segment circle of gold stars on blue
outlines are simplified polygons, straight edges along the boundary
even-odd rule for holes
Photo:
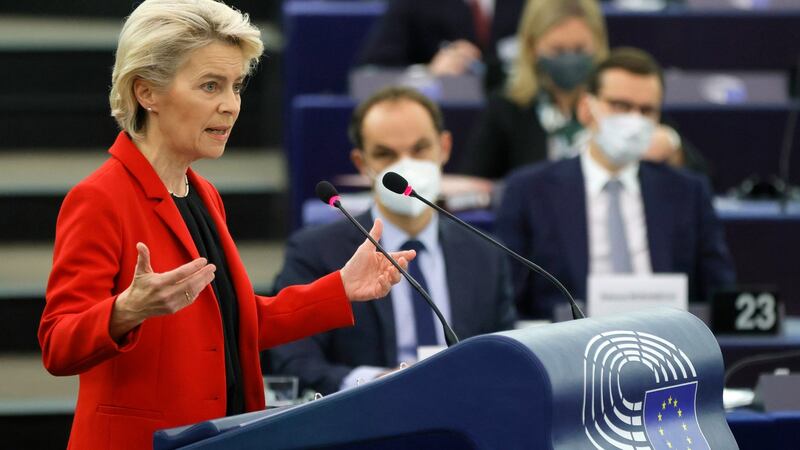
[[[665,413],[659,412],[657,415],[658,422],[663,422],[664,414],[676,414],[679,420],[683,418],[683,410],[678,406],[678,401],[671,396],[661,404],[661,409]],[[672,442],[667,439],[664,439],[664,444],[669,448],[692,450],[691,446],[693,442],[690,436],[686,436],[685,441],[680,443]],[[663,427],[659,425],[658,430],[659,436],[663,437],[665,433]],[[688,431],[688,426],[685,421],[682,421],[681,426],[684,431]]]

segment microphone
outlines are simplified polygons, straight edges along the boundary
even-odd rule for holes
[[[399,264],[369,233],[343,206],[340,201],[340,197],[335,187],[329,181],[320,181],[316,186],[315,191],[319,199],[325,203],[340,210],[347,218],[376,248],[404,277],[422,296],[436,315],[442,326],[446,343],[448,347],[457,344],[459,340],[455,333],[445,319],[442,314],[429,295],[409,273],[399,265]]]
[[[404,177],[394,172],[387,172],[382,179],[383,186],[395,193],[402,195],[416,198],[494,245],[513,257],[527,267],[537,273],[543,276],[557,287],[570,303],[573,319],[585,318],[585,316],[576,303],[572,296],[562,283],[544,269],[536,264],[518,254],[491,237],[460,219],[454,215],[416,193]]]

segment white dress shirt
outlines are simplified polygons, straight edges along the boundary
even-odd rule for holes
[[[593,159],[586,148],[581,154],[580,158],[586,196],[586,207],[589,250],[589,274],[612,274],[611,251],[608,226],[609,195],[604,188],[613,175]],[[616,175],[623,187],[620,193],[620,203],[633,273],[638,274],[647,274],[652,272],[647,235],[647,230],[643,203],[638,175],[639,162],[630,164],[619,171]]]
[[[413,238],[419,240],[425,247],[425,251],[420,252],[416,257],[424,275],[429,294],[447,321],[451,321],[451,310],[443,251],[439,242],[438,225],[438,215],[434,212],[431,221],[417,236],[412,237],[383,217],[377,207],[373,205],[371,212],[373,218],[380,218],[384,224],[381,243],[388,252],[398,251],[406,241]],[[417,341],[412,300],[412,288],[407,280],[403,279],[390,290],[393,309],[398,361],[410,364],[417,361]],[[343,389],[356,386],[359,379],[365,382],[373,379],[388,368],[365,366],[359,366],[349,373],[343,380],[339,388]],[[432,310],[438,345],[445,345],[444,333]]]

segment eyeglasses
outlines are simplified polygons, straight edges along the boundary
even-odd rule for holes
[[[612,112],[625,114],[637,111],[643,116],[650,118],[656,118],[658,113],[658,108],[653,105],[640,105],[621,99],[598,97],[598,100],[602,101],[609,105]]]

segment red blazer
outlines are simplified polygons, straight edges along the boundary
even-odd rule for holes
[[[130,285],[137,260],[136,242],[143,242],[150,248],[152,269],[157,272],[169,271],[200,256],[178,210],[157,173],[123,131],[109,151],[113,157],[69,192],[62,205],[57,224],[53,266],[47,288],[46,303],[38,334],[46,369],[55,375],[80,375],[80,386],[69,449],[151,449],[154,430],[225,416],[226,390],[222,324],[217,301],[209,285],[190,306],[172,315],[150,318],[127,334],[120,345],[109,337],[109,319],[116,296]],[[201,197],[217,227],[238,301],[240,323],[238,344],[242,368],[246,409],[251,411],[265,408],[264,388],[259,361],[260,350],[337,327],[353,324],[352,312],[338,271],[307,285],[288,287],[272,298],[255,295],[235,245],[226,226],[224,209],[218,191],[207,181],[189,169],[188,178]]]

